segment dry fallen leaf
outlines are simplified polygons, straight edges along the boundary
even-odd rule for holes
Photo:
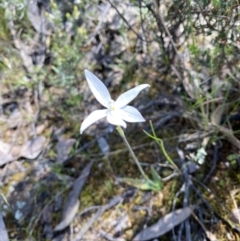
[[[215,109],[211,115],[211,121],[213,125],[220,125],[221,119],[224,113],[229,111],[230,105],[230,103],[225,103],[221,105],[220,105]]]
[[[231,212],[230,218],[232,222],[237,223],[235,224],[240,224],[240,209],[233,209]]]
[[[80,175],[75,181],[73,185],[73,188],[69,194],[66,202],[63,209],[62,218],[61,222],[55,227],[54,231],[60,231],[64,229],[70,225],[78,211],[78,209],[80,204],[79,200],[79,196],[84,184],[85,184],[87,178],[90,173],[91,168],[94,162],[92,160],[84,169]]]
[[[41,224],[43,228],[43,234],[45,238],[49,240],[52,239],[53,235],[53,229],[51,224],[52,222],[53,205],[51,204],[47,206],[45,207],[47,208],[44,208],[41,219]]]
[[[46,139],[45,137],[41,136],[40,136],[26,142],[23,146],[19,146],[17,145],[13,146],[0,140],[0,166],[1,166],[7,163],[15,160],[19,158],[19,157],[23,157],[29,159],[35,159],[40,153],[43,149]]]
[[[8,154],[10,152],[11,146],[7,143],[6,143],[1,140],[0,141],[0,155],[3,154]]]
[[[218,240],[215,235],[216,234],[211,233],[213,232],[207,231],[206,232],[207,238],[211,241],[218,241]]]
[[[110,148],[107,141],[104,137],[101,137],[97,139],[98,145],[102,153],[102,154],[107,155],[109,153],[110,149]]]
[[[1,166],[8,163],[13,161],[17,159],[17,157],[15,157],[10,153],[6,154],[0,155],[0,166]]]
[[[190,207],[184,207],[186,208],[179,209],[172,212],[168,214],[163,217],[156,223],[137,234],[134,238],[133,241],[143,241],[153,239],[161,236],[168,232],[185,220],[190,216],[192,212],[192,208]]]
[[[8,127],[10,128],[14,128],[18,126],[23,123],[23,116],[21,112],[17,109],[15,109],[10,115],[7,121]]]
[[[2,214],[0,212],[0,241],[7,241],[9,240],[7,231],[3,218]]]
[[[29,159],[35,159],[40,153],[43,150],[46,139],[44,136],[39,136],[35,138],[26,142],[22,147],[19,156]]]
[[[0,141],[0,166],[1,166],[18,158],[14,156],[13,156],[11,152],[10,153],[11,149],[11,146],[7,143],[6,143],[1,140]]]
[[[36,1],[29,1],[28,8],[28,16],[29,20],[34,28],[38,33],[48,34],[48,36],[51,32],[49,26],[50,28],[50,24],[48,18],[46,18],[45,13],[45,7],[48,7],[43,4],[42,6]]]
[[[76,140],[76,139],[71,138],[73,139],[59,140],[56,146],[57,154],[57,159],[59,163],[62,163],[67,159],[73,145],[75,144]]]
[[[221,119],[223,114],[227,112],[229,112],[230,107],[236,103],[234,102],[235,103],[230,102],[232,103],[225,103],[219,106],[215,109],[211,115],[211,121],[213,125],[217,127],[220,132],[226,137],[226,139],[236,147],[239,149],[240,149],[240,142],[233,134],[232,130],[229,129],[220,125]]]

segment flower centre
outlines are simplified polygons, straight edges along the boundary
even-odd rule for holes
[[[116,103],[112,102],[109,107],[110,111],[114,111],[116,108],[114,104]]]
[[[117,109],[117,106],[115,105],[115,101],[112,100],[109,104],[109,108],[107,109],[109,109],[111,114],[113,114],[113,111],[114,113]]]

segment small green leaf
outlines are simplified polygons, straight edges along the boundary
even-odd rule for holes
[[[152,166],[150,172],[151,170],[151,174],[154,181],[154,183],[158,183],[161,189],[163,185],[162,186],[162,182],[161,178],[157,172]]]
[[[129,185],[139,189],[142,190],[146,191],[149,190],[157,192],[158,191],[161,189],[161,183],[157,182],[154,182],[150,180],[137,179],[129,178],[118,178],[117,180],[121,182],[123,182]]]
[[[232,161],[238,159],[240,156],[239,154],[231,154],[227,156],[227,160],[230,161]]]

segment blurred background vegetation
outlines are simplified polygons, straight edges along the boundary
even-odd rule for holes
[[[240,128],[239,100],[240,86],[240,6],[238,0],[122,0],[87,1],[81,0],[3,0],[0,4],[0,143],[1,170],[0,175],[2,213],[10,240],[74,240],[73,236],[80,230],[87,217],[82,218],[78,215],[71,224],[73,229],[65,229],[59,233],[52,228],[61,220],[62,207],[54,210],[59,196],[64,204],[73,183],[90,160],[96,160],[90,178],[81,197],[81,207],[77,206],[75,212],[94,205],[103,205],[114,196],[127,191],[129,187],[116,182],[116,176],[125,176],[134,177],[138,175],[134,166],[125,159],[129,158],[115,130],[104,121],[92,126],[80,137],[79,130],[82,121],[92,111],[100,107],[88,88],[84,75],[84,69],[88,69],[100,78],[108,88],[114,99],[121,93],[138,84],[147,83],[151,85],[149,91],[142,94],[134,103],[146,119],[144,124],[130,124],[126,131],[130,142],[146,169],[151,165],[158,166],[159,174],[165,178],[170,172],[160,166],[168,163],[160,148],[154,144],[154,141],[143,133],[142,129],[152,132],[148,120],[152,121],[158,137],[163,139],[167,151],[181,171],[180,177],[164,185],[161,195],[151,193],[152,213],[147,219],[141,216],[137,219],[130,215],[130,210],[137,199],[145,197],[146,192],[136,194],[123,208],[128,214],[131,225],[112,233],[114,238],[130,240],[146,225],[153,224],[161,217],[171,211],[174,203],[180,208],[198,203],[197,218],[184,222],[176,228],[176,235],[172,232],[164,233],[164,240],[227,240],[227,233],[232,240],[239,238],[239,202]],[[193,177],[199,185],[198,189],[191,187],[185,189],[185,196],[180,195],[183,186]],[[19,208],[19,202],[36,207],[33,213],[28,209]],[[193,162],[194,171],[184,172],[185,166]],[[97,232],[103,228],[99,223],[91,228]],[[45,210],[52,215],[48,220],[43,214]],[[91,231],[87,238],[97,238]],[[37,150],[33,155],[32,144]],[[98,240],[107,239],[103,234]],[[187,197],[186,190],[190,193]]]

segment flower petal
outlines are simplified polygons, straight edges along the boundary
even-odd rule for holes
[[[91,113],[83,122],[80,129],[80,134],[82,134],[84,130],[90,126],[92,124],[102,118],[107,116],[107,115],[109,111],[106,109],[102,110],[96,110]]]
[[[127,125],[122,119],[114,117],[115,116],[109,115],[107,116],[107,120],[110,124],[118,126],[121,126],[125,128],[127,127]]]
[[[136,87],[129,90],[119,96],[116,101],[116,105],[120,108],[126,105],[130,102],[138,95],[140,91],[148,87],[150,87],[150,85],[146,84],[142,84],[137,86]]]
[[[118,111],[118,116],[121,116],[122,119],[128,122],[144,122],[145,120],[139,111],[135,108],[131,106],[126,106],[116,111],[117,113]]]
[[[105,107],[108,108],[108,105],[111,100],[111,97],[109,92],[105,85],[104,85],[100,79],[88,70],[84,70],[85,74],[89,87],[91,90],[93,94],[100,104],[101,104]]]

